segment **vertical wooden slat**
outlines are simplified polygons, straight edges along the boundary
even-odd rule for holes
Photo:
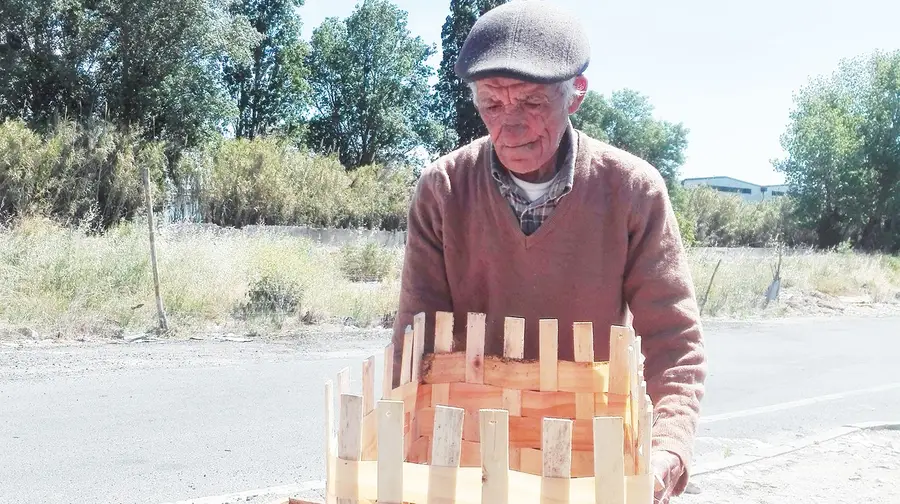
[[[453,349],[453,313],[449,312],[436,312],[434,353],[451,353]],[[432,408],[441,405],[449,405],[449,383],[432,384]]]
[[[389,343],[384,350],[383,366],[384,364],[382,390],[382,399],[390,399],[392,395],[393,385],[393,374],[394,347],[393,343]]]
[[[624,445],[624,421],[622,417],[595,417],[593,421],[594,445],[595,498],[596,504],[625,504],[625,486],[624,455],[622,449]]]
[[[524,342],[525,322],[524,318],[506,317],[504,323],[504,356],[513,359],[524,359]]]
[[[507,317],[504,324],[504,345],[503,347],[504,357],[508,359],[524,359],[524,351],[525,322],[524,318]],[[521,416],[521,403],[522,391],[517,389],[503,389],[502,394],[502,408],[508,411],[509,415],[514,417]],[[521,463],[521,448],[514,447],[509,450],[510,459],[509,466],[512,470],[519,470]]]
[[[341,394],[340,421],[337,441],[338,445],[338,457],[344,460],[359,461],[361,452],[361,435],[363,399],[360,395]],[[358,472],[348,470],[346,474],[351,481],[340,481],[336,482],[339,489],[357,488]],[[346,495],[337,499],[338,504],[350,504],[358,502],[358,498]]]
[[[457,483],[457,474],[455,469],[459,467],[461,456],[462,433],[465,410],[460,408],[439,406],[435,408],[435,417],[432,443],[431,466],[444,469],[431,471],[427,499],[429,504],[452,504],[456,500],[455,495]]]
[[[634,339],[634,333],[630,328],[618,326],[612,326],[610,330],[610,345],[609,378],[608,390],[610,394],[620,395],[624,396],[628,394],[630,377],[630,361],[628,353],[628,349],[632,346]]]
[[[481,313],[469,313],[467,323],[466,368],[466,381],[470,383],[483,384],[484,378],[484,365],[485,329],[486,315]]]
[[[407,326],[404,333],[403,342],[401,367],[400,386],[410,382],[411,378],[411,369],[412,361],[411,363],[413,348],[413,332],[411,327]]]
[[[415,383],[420,383],[421,379],[421,362],[424,355],[425,334],[426,326],[426,317],[425,313],[418,313],[414,318],[414,322],[413,335],[414,333],[411,377],[411,381]]]
[[[326,499],[329,504],[333,501],[332,495],[334,494],[334,476],[332,472],[332,460],[336,454],[335,438],[334,405],[334,397],[333,382],[329,379],[325,384],[325,428],[326,466]]]
[[[577,322],[573,325],[574,347],[574,357],[576,362],[593,362],[594,356],[593,328],[591,322]],[[575,393],[576,407],[576,419],[582,419],[587,420],[593,418],[595,398],[593,393],[587,392]]]
[[[479,413],[480,421],[480,445],[482,472],[482,504],[509,504],[509,418],[507,410],[489,409],[480,409]]]
[[[453,352],[453,325],[454,321],[452,312],[437,312],[435,316],[435,336],[434,353],[449,353]]]
[[[373,355],[362,362],[362,384],[363,406],[363,416],[367,415],[374,410],[375,404],[375,356]]]
[[[540,391],[557,391],[558,387],[558,321],[555,319],[541,319],[539,327],[540,349]]]
[[[644,475],[650,473],[650,467],[652,444],[652,425],[653,407],[650,403],[648,395],[642,398],[642,409],[640,415],[640,420],[638,426],[638,443],[639,453],[636,473]]]
[[[387,401],[383,400],[378,403],[377,409],[378,421],[378,443],[379,447],[377,462],[377,500],[379,504],[401,504],[403,500],[403,429],[404,403],[400,401]]]
[[[350,393],[351,382],[351,378],[349,366],[341,369],[338,373],[338,397],[342,396],[341,395]]]
[[[570,485],[568,480],[571,476],[573,423],[571,419],[544,418],[542,428],[542,467],[541,502],[547,504],[552,503],[556,504],[569,502]]]

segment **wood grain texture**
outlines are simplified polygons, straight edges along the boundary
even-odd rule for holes
[[[625,479],[623,445],[624,447],[624,425],[622,417],[595,417],[593,421],[593,426],[595,442],[594,449],[595,486],[596,504],[625,504]]]
[[[414,316],[413,337],[413,345],[411,371],[411,376],[410,381],[417,383],[421,382],[422,360],[424,353],[426,322],[426,313],[419,313]]]
[[[363,399],[360,395],[342,394],[340,401],[340,419],[337,439],[338,457],[344,460],[359,461],[361,452],[362,415],[363,405]],[[338,504],[349,504],[358,502],[358,497],[348,496],[337,500]],[[337,483],[342,486],[346,486],[347,481]],[[354,475],[357,482],[359,475]]]
[[[367,415],[374,410],[376,401],[375,392],[375,356],[373,355],[362,362],[362,390],[364,402],[363,403],[363,415]]]
[[[585,323],[575,323],[573,326],[574,348],[574,358],[576,362],[593,364],[594,355],[593,328],[591,322]],[[575,418],[580,419],[589,419],[593,418],[594,412],[594,404],[595,400],[593,392],[578,392],[575,396],[576,409]]]
[[[480,411],[480,426],[482,471],[481,502],[496,504],[509,504],[509,447],[508,412],[504,410],[485,409]]]
[[[539,347],[540,391],[556,391],[558,386],[558,321],[555,319],[541,319],[539,329]]]
[[[435,336],[434,353],[449,353],[453,352],[453,326],[454,322],[453,313],[449,312],[437,312],[435,315]]]
[[[485,340],[486,318],[485,314],[477,313],[469,313],[467,321],[466,371],[466,382],[471,383],[482,384],[484,380],[484,356]]]
[[[404,332],[403,341],[401,369],[400,384],[402,385],[411,382],[411,371],[413,347],[413,332],[411,328],[407,327],[406,331]]]
[[[393,388],[393,374],[394,347],[393,343],[389,343],[385,348],[383,358],[383,370],[382,393],[382,399],[388,400],[391,399],[391,392]]]
[[[378,503],[401,504],[403,500],[403,429],[404,407],[402,401],[387,401],[383,400],[378,402],[376,414],[377,414],[378,444],[380,448],[377,455],[378,469]]]
[[[524,359],[524,353],[525,320],[522,318],[511,317],[506,317],[504,324],[504,349],[503,353],[505,358],[512,359]]]
[[[609,386],[608,391],[613,394],[622,395],[629,395],[629,383],[631,379],[631,375],[630,371],[631,361],[629,357],[628,350],[633,344],[635,338],[634,333],[630,328],[619,326],[611,326],[610,332]]]

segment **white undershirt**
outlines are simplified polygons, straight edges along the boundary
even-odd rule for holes
[[[552,179],[548,181],[540,183],[533,183],[522,180],[511,174],[511,177],[515,184],[521,188],[524,191],[531,202],[535,201],[547,193],[552,182]]]

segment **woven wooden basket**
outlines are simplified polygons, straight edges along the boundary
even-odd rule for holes
[[[404,336],[399,387],[392,387],[393,345],[385,347],[381,400],[375,401],[374,355],[362,363],[362,395],[351,394],[349,368],[338,373],[340,424],[335,430],[333,383],[326,382],[328,476],[325,484],[328,497],[339,502],[490,502],[548,502],[651,504],[653,494],[649,463],[651,440],[652,407],[643,378],[643,359],[638,338],[629,327],[613,326],[610,330],[609,361],[594,362],[593,327],[589,322],[573,324],[575,362],[558,359],[558,322],[553,319],[540,320],[540,359],[533,361],[524,360],[524,319],[506,317],[503,356],[484,356],[485,314],[468,313],[465,351],[453,351],[453,314],[440,312],[435,317],[434,353],[424,354],[425,314],[419,314]],[[452,476],[434,478],[451,470]]]

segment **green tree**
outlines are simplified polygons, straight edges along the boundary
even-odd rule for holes
[[[816,230],[819,247],[830,248],[846,241],[867,249],[900,250],[900,50],[892,53],[876,52],[870,55],[842,61],[833,75],[816,77],[797,93],[790,123],[781,140],[787,156],[773,162],[777,170],[784,173],[796,202],[796,214],[805,227]]]
[[[245,16],[261,38],[252,48],[252,61],[247,65],[225,58],[225,81],[237,107],[237,116],[234,129],[236,137],[251,139],[277,130],[295,134],[303,120],[308,90],[305,60],[309,50],[307,43],[301,39],[301,21],[295,10],[304,5],[304,0],[243,0],[232,5],[231,14]]]
[[[418,37],[412,37],[407,28],[407,14],[387,0],[363,0],[349,17],[343,20],[328,18],[313,32],[308,63],[313,100],[313,114],[308,126],[310,147],[323,151],[337,153],[342,164],[351,169],[374,163],[410,162],[420,147],[432,149],[442,130],[427,112],[432,100],[428,80],[433,71],[427,64],[427,60],[435,51]]]
[[[599,93],[589,90],[578,112],[572,116],[573,126],[591,136],[643,158],[657,168],[665,179],[670,192],[674,191],[678,183],[679,171],[684,161],[684,153],[687,147],[687,137],[689,130],[680,123],[674,123],[653,118],[654,108],[647,97],[633,90],[623,89],[612,93],[608,101]]]
[[[473,104],[470,90],[466,83],[455,75],[454,66],[467,36],[477,19],[487,11],[505,3],[508,0],[450,0],[450,12],[442,28],[442,59],[439,66],[436,90],[439,98],[435,103],[435,112],[446,127],[452,133],[440,147],[441,152],[445,153],[455,148],[466,144],[488,133]]]

